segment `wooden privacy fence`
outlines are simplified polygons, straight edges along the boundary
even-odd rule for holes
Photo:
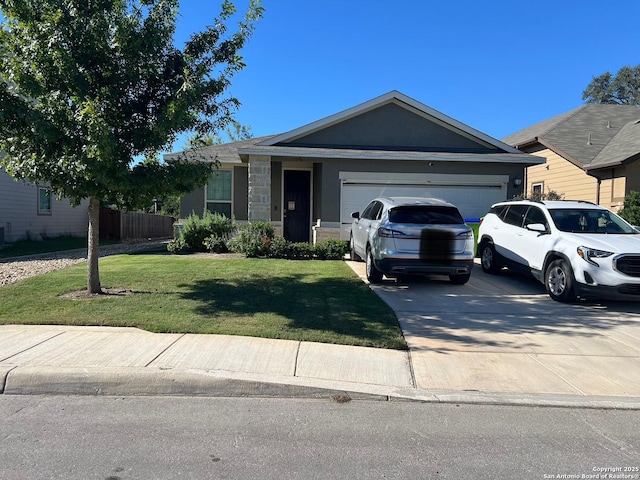
[[[105,208],[100,209],[100,238],[107,238],[121,240],[130,240],[152,238],[165,238],[173,236],[173,227],[174,221],[173,217],[137,212],[123,212]]]

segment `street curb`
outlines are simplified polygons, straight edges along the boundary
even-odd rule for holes
[[[0,392],[6,395],[75,395],[98,396],[187,396],[328,399],[339,402],[358,400],[467,405],[522,406],[618,410],[640,410],[640,398],[561,395],[543,394],[452,391],[431,391],[342,382],[335,382],[316,379],[257,375],[218,371],[167,369],[144,367],[101,367],[7,366],[0,369]]]
[[[387,396],[304,385],[297,385],[241,379],[209,374],[204,371],[165,369],[158,369],[143,367],[45,367],[41,366],[33,367],[14,367],[5,374],[3,394],[8,395],[82,395],[105,396],[200,396],[223,397],[280,397],[313,398],[340,397],[346,399],[388,400]]]

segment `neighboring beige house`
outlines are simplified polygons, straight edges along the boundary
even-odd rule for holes
[[[437,111],[397,91],[393,91],[349,109],[286,133],[202,148],[195,157],[204,161],[220,161],[220,171],[206,184],[181,199],[181,218],[193,212],[201,216],[205,210],[223,213],[239,221],[268,220],[287,240],[307,242],[333,238],[348,239],[353,211],[362,211],[373,198],[380,195],[437,197],[456,204],[466,219],[483,217],[493,203],[521,194],[525,167],[542,163],[544,159],[529,155]],[[165,159],[177,158],[180,154],[170,154]]]
[[[586,104],[576,109],[536,124],[504,138],[504,142],[524,152],[547,158],[545,164],[531,166],[526,169],[525,194],[530,195],[534,192],[548,193],[552,191],[563,195],[565,199],[590,201],[616,211],[622,206],[626,194],[633,190],[640,192],[640,107],[626,105]]]

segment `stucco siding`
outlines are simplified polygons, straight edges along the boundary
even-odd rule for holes
[[[554,191],[559,194],[563,195],[565,199],[590,201],[595,203],[597,200],[597,180],[587,174],[580,168],[574,165],[551,150],[546,149],[535,153],[535,155],[547,158],[547,163],[545,164],[528,167],[527,172],[527,194],[532,193],[532,184],[543,183],[544,187],[544,193],[548,193]]]
[[[11,242],[26,238],[39,239],[63,235],[86,236],[88,227],[88,201],[84,201],[77,207],[72,207],[68,199],[59,200],[53,197],[51,201],[51,214],[38,214],[38,187],[31,183],[15,180],[5,172],[0,169],[0,228],[4,228],[4,241]]]

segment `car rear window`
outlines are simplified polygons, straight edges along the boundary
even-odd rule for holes
[[[457,208],[444,206],[432,206],[416,205],[414,206],[402,206],[393,208],[389,212],[389,221],[393,223],[406,224],[460,224],[465,223]]]

